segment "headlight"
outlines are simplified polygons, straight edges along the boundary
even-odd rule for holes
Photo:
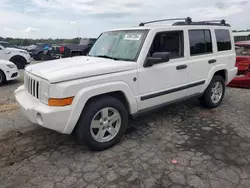
[[[40,89],[39,87],[40,91],[39,90],[40,94],[40,98],[41,102],[45,103],[43,104],[48,104],[49,96],[49,91],[50,87],[49,83],[43,80],[40,81],[40,87],[39,85]]]
[[[19,51],[20,53],[28,55],[27,54],[29,53],[25,51]]]
[[[16,68],[16,66],[12,64],[7,64],[7,68],[8,67],[11,69]]]

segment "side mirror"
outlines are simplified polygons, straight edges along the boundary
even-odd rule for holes
[[[146,60],[144,64],[144,67],[150,67],[156,64],[162,63],[169,62],[170,58],[170,53],[168,52],[156,52],[152,54],[152,57],[150,57],[146,58]]]

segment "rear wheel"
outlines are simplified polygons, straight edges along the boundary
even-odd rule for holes
[[[6,81],[6,77],[3,71],[1,69],[0,72],[0,86],[4,84]]]
[[[90,102],[83,111],[77,125],[76,134],[78,139],[80,143],[85,144],[92,150],[103,150],[111,147],[120,141],[124,135],[126,131],[128,122],[128,113],[123,103],[117,99],[109,96],[104,96]]]
[[[211,82],[203,94],[203,95],[200,100],[203,105],[208,108],[214,108],[218,107],[221,103],[224,97],[225,91],[225,83],[224,79],[220,76],[219,75],[215,75],[212,80]]]
[[[37,56],[37,59],[35,60],[42,60],[43,56],[43,53],[41,52],[39,52]]]

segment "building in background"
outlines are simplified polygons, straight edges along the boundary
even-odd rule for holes
[[[246,32],[233,32],[233,37],[234,35],[235,42],[240,41],[245,41],[250,40],[250,31]]]

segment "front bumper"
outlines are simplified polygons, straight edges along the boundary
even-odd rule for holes
[[[39,100],[28,93],[24,86],[20,86],[16,91],[15,89],[15,96],[16,100],[20,106],[22,111],[28,118],[32,123],[37,124],[46,128],[54,130],[58,132],[63,133],[68,121],[71,111],[71,106],[61,107],[51,107],[44,104],[39,101]]]
[[[7,72],[6,70],[6,80],[8,81],[17,79],[20,75],[19,74],[17,69],[15,68],[11,69],[10,68]]]

